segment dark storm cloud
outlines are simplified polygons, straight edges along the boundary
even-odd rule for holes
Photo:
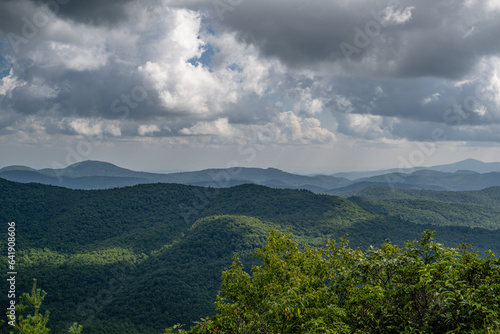
[[[276,56],[291,65],[298,65],[309,66],[319,61],[329,61],[333,59],[340,59],[343,55],[339,47],[340,42],[350,40],[355,25],[363,23],[364,17],[359,17],[358,13],[362,10],[362,6],[356,5],[345,6],[341,2],[323,1],[260,1],[244,1],[232,10],[223,13],[222,24],[234,29],[240,33],[240,38],[259,46],[264,53],[269,56]]]
[[[222,24],[240,32],[241,38],[258,45],[266,55],[278,57],[291,66],[302,67],[310,67],[323,62],[340,64],[345,70],[355,72],[360,69],[368,75],[395,76],[431,76],[451,78],[457,78],[469,72],[479,57],[500,53],[500,45],[497,41],[497,34],[500,28],[497,12],[488,9],[486,1],[466,6],[464,1],[455,0],[393,1],[368,0],[348,1],[276,1],[256,0],[243,2],[232,10],[224,13]],[[342,42],[346,47],[348,58],[341,49]],[[381,17],[390,19],[392,14],[392,20],[382,21]],[[404,14],[412,16],[405,21]],[[385,12],[389,7],[393,11]]]
[[[392,132],[393,138],[404,138],[413,141],[419,141],[432,143],[435,142],[459,141],[466,142],[500,142],[500,126],[496,125],[492,126],[454,126],[447,124],[427,122],[403,121],[393,126]]]
[[[66,19],[70,19],[80,23],[101,25],[100,24],[110,25],[118,23],[125,20],[127,17],[126,6],[134,0],[62,0],[48,1],[30,0],[35,4],[50,4],[56,2],[58,6],[50,6],[53,11],[59,16]]]
[[[248,74],[238,75],[243,69],[237,66],[234,71],[227,71],[224,64],[228,55],[220,55],[219,75],[213,73],[191,59],[200,57],[199,50],[204,47],[199,37],[199,13],[159,6],[153,13],[140,2],[123,2],[121,13],[132,13],[128,19],[112,26],[102,25],[95,26],[93,21],[76,23],[65,16],[71,14],[61,12],[63,7],[46,17],[46,21],[28,36],[23,35],[23,26],[18,30],[20,38],[13,41],[9,38],[3,43],[15,45],[4,54],[12,67],[10,74],[3,73],[4,82],[0,84],[0,103],[3,109],[26,116],[61,117],[114,120],[131,120],[139,122],[156,120],[160,122],[174,120],[180,124],[177,128],[181,129],[200,121],[213,121],[225,117],[239,123],[256,121],[243,114],[246,110],[256,114],[263,113],[255,107],[246,107],[253,102],[249,95],[255,90],[259,92],[265,90],[266,83],[259,81],[260,71],[268,71],[254,55],[234,54],[246,65]],[[25,18],[31,17],[41,8],[28,1],[4,3],[5,7],[27,25]],[[96,2],[88,2],[85,14],[103,8]],[[231,43],[238,44],[231,37],[219,43],[231,54]],[[8,25],[2,28],[4,37],[16,30]],[[245,104],[244,108],[237,108],[238,99]],[[248,85],[241,89],[232,86],[239,85]],[[242,49],[243,53],[257,53]],[[110,1],[110,6],[118,3]],[[146,6],[154,5],[150,1]]]
[[[0,1],[0,36],[5,38],[9,33],[13,33],[17,34],[22,35],[22,28],[25,23],[23,20],[27,19],[31,19],[36,10],[36,6],[26,1],[4,0],[6,1]]]
[[[78,131],[50,121],[59,117],[124,121],[121,127],[123,136],[136,134],[139,125],[166,122],[173,131],[162,130],[153,132],[155,136],[167,136],[201,122],[213,122],[223,118],[231,124],[268,124],[281,112],[292,110],[301,117],[313,117],[322,110],[331,112],[337,119],[339,132],[362,138],[373,139],[382,138],[427,140],[432,127],[439,125],[446,127],[450,138],[497,139],[490,130],[475,134],[482,126],[500,123],[500,115],[494,102],[497,97],[477,98],[475,77],[487,75],[488,71],[478,71],[479,62],[499,54],[500,6],[490,8],[493,2],[446,0],[397,1],[379,0],[341,0],[333,1],[265,0],[223,1],[226,7],[219,7],[220,1],[97,1],[64,0],[41,1],[0,1],[0,36],[4,49],[0,63],[0,79],[11,72],[10,81],[0,87],[0,108],[11,116],[0,119],[0,127],[8,128],[21,117],[45,117],[47,132],[70,134]],[[245,59],[249,77],[223,80],[233,74],[220,65],[218,71],[194,71],[184,65],[188,62],[194,66],[217,66],[227,59]],[[29,26],[46,7],[52,9],[46,23],[32,31]],[[196,61],[201,55],[192,56],[199,49],[211,49],[213,54],[200,65]],[[158,86],[152,89],[143,83],[146,74],[154,76]],[[195,14],[185,11],[177,16],[169,6],[201,10]],[[271,74],[258,81],[251,80],[263,68]],[[219,46],[197,44],[200,40],[215,44]],[[242,44],[232,43],[233,33]],[[276,75],[265,67],[278,69]],[[243,54],[255,49],[249,58]],[[198,31],[197,14],[202,22]],[[231,63],[236,72],[242,68]],[[218,47],[226,47],[222,56]],[[24,40],[13,39],[13,33]]]
[[[124,18],[126,7],[131,1],[61,1],[59,7],[51,7],[52,11],[48,12],[44,6],[48,2],[12,1],[4,1],[0,3],[0,36],[4,38],[1,62],[1,79],[10,73],[12,87],[5,96],[0,93],[0,104],[3,113],[14,112],[24,116],[37,115],[48,117],[74,117],[114,119],[128,119],[140,121],[161,117],[178,116],[180,112],[165,108],[159,100],[158,92],[147,84],[146,77],[138,73],[138,66],[143,65],[151,56],[152,47],[162,36],[152,28],[148,35],[134,41],[134,36],[127,33],[128,26],[119,24],[113,27],[100,27],[95,31],[91,25],[105,22],[110,23]],[[114,46],[110,45],[109,38],[114,38]],[[73,21],[80,21],[86,24],[74,24]],[[35,20],[43,18],[43,22]]]
[[[363,78],[348,76],[343,76],[336,79],[334,90],[338,96],[333,96],[327,106],[334,111],[351,112],[366,114],[371,114],[390,117],[398,117],[422,121],[443,122],[443,114],[445,110],[456,102],[456,94],[460,91],[445,80],[440,80],[431,78],[411,79],[383,79]],[[344,97],[353,105],[351,110],[339,101],[339,96]]]
[[[16,64],[11,71],[20,80],[33,84],[21,85],[13,89],[9,98],[1,98],[3,108],[14,110],[18,113],[28,115],[32,114],[49,115],[57,114],[75,117],[101,117],[111,119],[122,119],[126,118],[140,120],[150,119],[160,115],[169,115],[163,108],[159,107],[157,92],[145,89],[142,83],[144,79],[134,73],[131,67],[127,73],[123,67],[112,64],[102,69],[83,71],[69,71],[49,69],[33,64],[26,66]],[[36,91],[45,88],[41,93]],[[36,85],[40,81],[40,88]]]

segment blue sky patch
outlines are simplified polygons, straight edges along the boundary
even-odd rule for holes
[[[7,61],[1,54],[0,56],[0,78],[7,77],[5,76],[9,75],[10,69],[12,68],[12,64]]]
[[[188,62],[192,64],[193,66],[197,66],[198,63],[205,67],[209,68],[210,69],[211,68],[210,64],[215,52],[214,48],[209,44],[208,44],[206,45],[205,46],[204,51],[200,57],[195,57],[188,60]]]

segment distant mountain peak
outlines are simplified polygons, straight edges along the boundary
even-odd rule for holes
[[[485,164],[485,162],[475,159],[471,158],[470,158],[463,160],[456,163],[467,162],[471,162],[476,163]]]
[[[62,170],[65,176],[75,177],[98,176],[111,176],[132,177],[141,173],[137,172],[124,168],[120,167],[108,162],[97,161],[91,160],[86,160],[84,161],[78,162],[70,165]]]
[[[472,175],[479,174],[479,173],[474,171],[468,170],[458,170],[453,174],[462,175]]]
[[[125,169],[108,162],[107,162],[92,160],[86,160],[84,161],[78,162],[70,165],[65,168],[80,168],[99,167],[105,167],[103,166]]]
[[[0,172],[13,171],[36,171],[33,168],[22,165],[15,165],[11,166],[8,166],[0,169]]]
[[[482,161],[475,159],[469,158],[464,160],[449,164],[446,164],[430,167],[427,168],[430,169],[449,172],[453,173],[459,170],[463,171],[468,170],[476,172],[481,173],[495,172],[500,171],[500,163],[496,162],[492,163],[486,163]]]

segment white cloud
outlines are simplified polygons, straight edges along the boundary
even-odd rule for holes
[[[45,125],[43,120],[33,116],[29,116],[21,122],[16,123],[16,128],[14,134],[18,142],[24,143],[37,144],[41,144],[46,143],[50,141],[51,137],[47,134]]]
[[[46,82],[43,78],[35,78],[28,83],[24,83],[23,85],[26,90],[28,96],[32,98],[39,99],[51,99],[57,97],[58,91],[59,93],[59,88],[49,86],[50,84]]]
[[[104,132],[107,133],[108,133],[116,137],[120,137],[122,135],[120,127],[117,123],[109,123],[105,125]]]
[[[384,9],[382,18],[383,16],[384,23],[391,25],[398,25],[403,24],[407,22],[411,19],[412,15],[412,10],[416,9],[414,8],[416,7],[407,7],[403,10],[399,10],[399,11],[392,6],[389,6]]]
[[[54,56],[47,61],[53,66],[59,66],[61,65],[68,69],[77,71],[94,70],[106,65],[109,55],[107,54],[102,46],[94,46],[90,48],[83,46],[79,46],[72,44],[57,42],[50,42],[49,46],[52,52],[50,53]]]
[[[241,90],[247,94],[256,94],[261,97],[268,88],[273,88],[273,81],[279,82],[281,76],[285,74],[286,69],[277,59],[268,59],[261,57],[260,53],[257,47],[252,44],[242,43],[235,32],[230,33],[226,32],[218,36],[208,35],[207,38],[211,45],[221,51],[214,56],[214,67],[220,78],[229,79],[230,83],[236,86]],[[230,66],[238,66],[239,70],[232,70]]]
[[[8,75],[0,79],[0,95],[6,95],[10,98],[12,97],[11,93],[14,88],[18,85],[18,81],[17,77],[14,76],[12,69],[11,69]]]
[[[332,101],[334,105],[335,110],[340,111],[346,113],[350,113],[354,111],[354,107],[352,103],[349,98],[346,97],[341,95],[337,95],[333,96]]]
[[[297,144],[301,145],[308,144],[325,144],[333,142],[336,138],[335,134],[328,130],[329,129],[322,128],[319,120],[314,118],[302,118],[296,115],[291,111],[279,113],[274,121],[275,122],[262,126],[256,127],[254,128],[259,136],[274,144]]]
[[[37,99],[48,99],[55,98],[58,93],[58,88],[52,87],[42,78],[35,78],[29,81],[20,80],[13,72],[11,68],[9,75],[6,76],[0,79],[0,94],[11,98],[13,90],[19,87],[23,87],[27,97]]]
[[[393,137],[392,132],[393,126],[398,122],[396,118],[384,117],[378,115],[362,114],[341,114],[336,117],[339,122],[339,130],[340,130],[352,136],[372,140],[390,139]]]
[[[423,105],[429,104],[429,103],[437,101],[441,95],[440,93],[435,93],[423,99],[422,102]]]
[[[324,108],[324,98],[316,98],[312,96],[311,90],[308,86],[308,88],[300,90],[300,96],[298,102],[294,106],[294,112],[303,112],[308,115],[313,115],[322,112]]]
[[[187,114],[218,114],[224,112],[229,106],[233,105],[251,94],[262,96],[271,83],[268,81],[271,71],[277,72],[280,68],[276,62],[271,61],[260,58],[255,47],[239,43],[235,34],[222,33],[216,37],[201,33],[201,16],[196,12],[185,10],[170,10],[168,14],[170,21],[175,22],[174,27],[162,27],[168,32],[163,40],[159,41],[156,48],[163,51],[139,67],[139,72],[150,81],[158,93],[165,108],[169,110],[177,110]],[[213,57],[211,68],[198,63],[194,65],[187,61],[200,57],[209,43],[217,52]],[[231,66],[237,66],[239,70],[234,70]]]
[[[46,68],[52,68],[58,70],[66,69],[77,71],[95,70],[101,68],[107,64],[111,54],[107,49],[108,47],[113,49],[113,36],[117,30],[110,30],[104,27],[98,28],[63,20],[49,11],[49,16],[47,23],[39,33],[34,40],[30,41],[27,45],[33,47],[28,51],[24,55],[37,65]],[[133,35],[128,34],[120,37],[127,40],[134,39]]]
[[[490,0],[486,1],[488,9],[491,10],[497,11],[500,10],[500,1],[498,0]]]
[[[491,71],[488,80],[488,86],[484,88],[490,95],[492,99],[496,104],[496,108],[500,109],[500,57],[493,57],[490,61],[490,67]]]
[[[471,103],[467,107],[476,114],[486,121],[500,121],[500,57],[494,56],[490,57],[484,58],[477,68],[477,71],[468,79],[466,84],[472,89],[469,94],[463,101]]]
[[[320,120],[313,118],[303,118],[295,114],[291,111],[279,113],[271,122],[261,125],[248,125],[242,124],[230,125],[227,118],[222,118],[215,121],[207,122],[199,122],[189,128],[185,128],[179,131],[180,134],[196,136],[197,135],[217,137],[220,142],[234,143],[238,141],[245,142],[252,138],[261,143],[274,144],[294,145],[317,144],[326,144],[335,141],[335,134],[327,129],[321,127]]]
[[[486,107],[484,106],[480,106],[473,111],[473,112],[477,114],[480,117],[484,117],[486,115],[487,111]]]
[[[189,128],[185,128],[178,131],[182,134],[187,135],[213,135],[223,137],[228,137],[230,138],[239,133],[239,131],[230,125],[227,118],[221,118],[211,122],[200,122],[196,124]]]
[[[156,132],[160,132],[160,128],[157,125],[151,124],[147,125],[140,125],[138,129],[138,133],[140,136],[144,136],[155,133]]]
[[[103,130],[102,131],[102,126],[100,123],[96,123],[86,119],[79,119],[75,120],[71,120],[69,124],[70,126],[76,133],[89,136],[94,136],[101,135]]]
[[[121,136],[121,131],[119,125],[117,121],[108,121],[92,119],[91,120],[87,119],[68,119],[63,121],[59,126],[65,127],[67,126],[78,134],[80,135],[91,136],[99,137],[105,134],[110,134],[116,137]]]

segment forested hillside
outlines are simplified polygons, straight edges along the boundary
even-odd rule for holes
[[[436,239],[454,246],[463,240],[464,234],[482,251],[488,249],[500,251],[500,230],[489,224],[486,229],[461,226],[427,225],[401,219],[383,212],[376,207],[333,196],[317,195],[308,191],[272,189],[254,185],[243,185],[226,189],[213,189],[172,184],[149,184],[117,189],[84,191],[37,184],[20,184],[0,179],[0,221],[15,221],[17,228],[18,291],[29,291],[34,277],[47,294],[43,307],[51,311],[50,327],[54,333],[64,333],[74,320],[84,325],[84,333],[160,333],[166,327],[179,322],[186,324],[215,312],[213,303],[220,286],[221,271],[231,265],[233,254],[237,251],[246,269],[258,260],[252,257],[253,249],[263,246],[270,228],[293,232],[297,241],[319,246],[325,245],[328,239],[337,239],[347,234],[352,246],[380,245],[387,238],[400,245],[409,240],[417,239],[426,228],[436,230]],[[0,246],[6,250],[4,237]],[[6,296],[2,295],[2,306],[6,301]]]
[[[202,319],[187,331],[178,328],[183,325],[176,325],[166,329],[165,333],[193,334],[218,333],[329,333],[333,334],[460,333],[480,334],[500,332],[500,261],[490,251],[485,259],[479,257],[466,242],[454,248],[445,247],[433,239],[432,232],[426,230],[419,240],[410,241],[401,248],[387,241],[380,247],[371,247],[365,251],[351,248],[347,239],[332,241],[320,248],[297,244],[288,235],[272,230],[264,248],[256,249],[256,255],[262,260],[262,264],[252,267],[251,273],[246,272],[236,257],[231,267],[222,274],[223,281],[216,302],[217,315]]]
[[[477,191],[464,191],[458,192],[409,189],[405,190],[386,187],[368,187],[356,193],[356,197],[349,197],[350,200],[369,210],[385,215],[391,216],[421,224],[430,224],[442,226],[458,226],[479,227],[494,230],[499,228],[500,220],[500,187],[492,187]]]

